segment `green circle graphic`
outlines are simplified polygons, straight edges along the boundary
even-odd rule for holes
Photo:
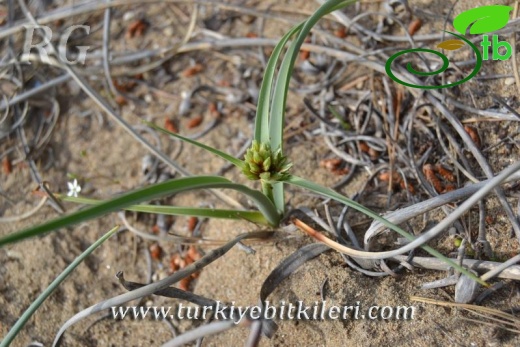
[[[421,72],[414,69],[409,62],[406,67],[409,72],[415,75],[422,76],[430,76],[439,74],[445,71],[449,65],[449,60],[445,55],[435,50],[420,48],[405,50],[399,52],[391,56],[387,61],[385,65],[385,71],[392,80],[403,85],[414,88],[427,89],[439,89],[451,87],[465,83],[476,75],[482,66],[482,55],[475,45],[464,37],[449,31],[444,31],[460,39],[469,45],[476,55],[476,64],[472,72],[465,78],[459,81],[449,84],[443,85],[429,86],[417,85],[403,81],[396,76],[391,70],[391,65],[395,59],[404,54],[416,52],[422,52],[435,54],[443,60],[443,65],[437,70],[430,72]]]

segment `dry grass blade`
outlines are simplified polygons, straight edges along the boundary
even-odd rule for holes
[[[215,300],[209,299],[193,293],[182,290],[178,288],[172,287],[167,287],[167,288],[157,291],[153,293],[155,295],[178,299],[184,300],[189,302],[194,303],[200,306],[214,306],[218,303]],[[125,280],[123,272],[121,271],[116,274],[116,276],[120,282],[128,291],[132,291],[146,286],[146,284],[139,283]]]
[[[512,76],[520,89],[518,71],[501,71],[517,65],[517,37],[520,18],[509,21],[505,29],[494,32],[513,46],[512,62],[488,62],[470,82],[437,92],[419,89],[463,77],[475,64],[473,53],[461,50],[449,55],[450,69],[438,76],[411,75],[405,64],[427,71],[435,70],[441,60],[421,53],[395,62],[395,76],[418,85],[413,89],[394,83],[384,68],[395,50],[439,45],[445,36],[437,30],[442,16],[445,30],[457,12],[473,5],[455,1],[450,9],[427,7],[428,0],[418,0],[411,9],[405,0],[356,1],[355,6],[328,13],[315,27],[309,27],[318,14],[309,9],[345,5],[351,0],[330,0],[226,3],[216,0],[120,0],[95,1],[7,0],[0,12],[0,91],[0,142],[0,162],[10,164],[0,192],[0,223],[0,240],[3,245],[3,228],[21,230],[45,217],[50,203],[59,211],[73,204],[107,203],[86,198],[109,196],[117,200],[135,186],[153,186],[176,176],[215,172],[232,182],[246,179],[228,168],[239,164],[253,145],[250,136],[280,145],[294,165],[291,182],[265,175],[262,182],[250,182],[242,187],[261,186],[270,207],[271,223],[258,211],[249,211],[253,201],[232,191],[227,201],[241,210],[227,209],[205,190],[183,194],[162,191],[149,205],[141,205],[142,190],[128,208],[112,206],[130,233],[118,235],[122,248],[110,249],[77,278],[81,280],[96,278],[104,283],[87,297],[76,279],[66,292],[72,303],[33,318],[19,340],[38,338],[47,346],[64,336],[75,345],[88,345],[110,340],[111,344],[168,346],[242,343],[249,347],[273,343],[285,345],[345,344],[342,321],[281,322],[286,302],[296,300],[328,303],[353,296],[364,304],[376,297],[384,305],[407,299],[421,281],[429,289],[456,285],[455,300],[460,299],[461,288],[479,288],[476,282],[462,283],[459,267],[481,284],[496,276],[476,301],[457,301],[478,303],[489,295],[500,308],[515,307],[518,298],[498,290],[520,279],[516,239],[511,240],[509,218],[519,236],[520,225],[509,203],[517,204],[520,170],[507,177],[492,177],[504,169],[515,171],[520,154],[520,106]],[[459,309],[474,306],[445,303],[455,308],[451,317],[434,314],[406,325],[406,337],[396,321],[364,334],[362,324],[349,325],[349,334],[361,346],[380,340],[392,346],[411,336],[427,339],[440,336],[443,344],[464,345],[489,338],[481,325],[498,325],[519,333],[519,321],[475,309],[471,315]],[[90,222],[106,223],[106,219],[84,214],[79,230],[26,240],[27,244],[39,243],[42,254],[24,253],[23,244],[0,248],[0,256],[9,280],[3,286],[13,293],[7,308],[7,324],[15,324],[12,308],[30,306],[28,292],[60,267],[57,261],[28,277],[20,268],[40,268],[42,256],[51,260],[94,235]],[[224,317],[212,315],[206,322],[185,315],[167,316],[150,332],[145,321],[135,330],[131,309],[185,304],[199,312],[202,307],[219,307],[223,301],[258,307],[268,315],[239,314],[242,327],[204,341],[204,337],[235,328],[237,306],[223,308]],[[181,136],[193,144],[195,139],[230,153],[225,166],[177,140]],[[345,253],[321,255],[319,263],[326,273],[323,282],[305,280],[303,264],[332,248]],[[39,43],[48,29],[55,35],[46,49],[50,57],[46,62],[36,44],[26,53],[30,29],[37,23],[43,27],[33,29]],[[230,242],[225,235],[235,227],[255,228],[250,222],[275,227],[277,231],[242,235]],[[21,172],[41,184],[47,194],[39,204],[23,185]],[[110,319],[118,328],[108,336],[103,329],[82,328],[85,319]],[[65,196],[67,180],[77,180],[83,196]],[[122,287],[116,294],[109,278],[122,265],[134,270],[116,274]],[[144,120],[164,124],[171,136],[137,124]],[[300,209],[315,222],[289,221]],[[86,23],[91,32],[66,33],[78,23]],[[294,238],[311,244],[293,250],[287,241]],[[508,333],[503,345],[517,345],[520,337]],[[258,164],[270,174],[268,160],[258,153]],[[452,316],[474,321],[486,317],[479,325],[463,324]],[[77,58],[81,47],[87,47],[86,55],[73,63],[62,57]],[[411,33],[409,22],[423,24],[421,32]],[[49,325],[64,316],[73,317],[63,325]],[[468,141],[468,124],[478,133]],[[54,195],[42,184],[51,181]],[[424,256],[421,246],[438,258]],[[298,227],[320,242],[298,233]],[[467,40],[478,46],[479,35]],[[204,267],[203,275],[187,285],[195,276]],[[495,185],[501,205],[489,186]],[[282,261],[280,253],[295,252]],[[271,183],[276,185],[276,199],[271,192]],[[236,243],[240,250],[226,253]],[[308,177],[307,184],[293,174]],[[174,332],[161,331],[164,323]],[[271,305],[280,315],[271,316]],[[309,112],[302,112],[302,98]],[[348,278],[346,287],[337,281]],[[60,57],[58,47],[68,52]],[[440,165],[450,172],[443,176]]]
[[[329,249],[326,245],[318,244],[309,244],[299,249],[288,257],[273,270],[263,283],[260,293],[260,303],[259,305],[263,307],[263,305],[267,298],[277,287],[282,281],[293,273],[307,261],[314,258]],[[272,337],[277,329],[277,325],[272,321],[263,321],[262,332],[268,337]]]
[[[240,235],[223,246],[212,251],[199,260],[174,273],[170,276],[162,280],[150,284],[127,293],[123,294],[117,296],[99,303],[83,310],[71,318],[61,327],[56,336],[53,345],[54,347],[58,344],[63,333],[71,326],[91,315],[104,310],[109,309],[113,306],[118,306],[133,300],[138,299],[143,297],[165,289],[171,285],[192,274],[198,272],[225,254],[235,245],[240,241],[248,238],[267,237],[271,236],[272,232],[254,232]]]
[[[62,272],[38,297],[28,308],[0,343],[0,347],[8,347],[12,341],[36,311],[43,303],[76,268],[80,264],[97,248],[101,245],[119,230],[119,226],[116,226],[95,242],[81,254],[65,269]]]
[[[399,224],[433,209],[456,201],[477,193],[490,185],[492,181],[497,182],[497,175],[495,178],[486,180],[479,183],[470,185],[438,196],[413,205],[384,215],[384,218],[395,224]],[[379,222],[376,220],[365,234],[364,241],[366,245],[369,244],[371,239],[384,230],[385,227]],[[517,169],[520,163],[516,163],[514,167],[510,167],[504,170],[502,173],[506,171],[513,172],[506,178],[500,179],[498,180],[502,183],[518,180],[520,177],[520,173]],[[483,194],[481,198],[485,197]]]
[[[76,72],[76,70],[67,64],[61,61],[56,61],[57,66],[68,72],[86,94],[102,109],[109,115],[132,136],[152,153],[158,157],[161,161],[175,169],[184,176],[191,176],[191,174],[176,162],[171,159],[164,153],[160,151],[150,143],[136,131],[132,127],[131,125],[118,114],[114,110],[108,103],[97,91],[93,89],[81,75]],[[221,192],[216,191],[211,193],[213,194],[234,207],[243,208],[243,206],[237,201]],[[40,25],[28,9],[23,0],[19,0],[19,3],[25,15],[35,27]],[[47,47],[53,53],[58,57],[56,49],[50,42]]]
[[[511,314],[499,310],[481,306],[440,301],[432,299],[414,296],[410,296],[410,300],[436,305],[448,307],[454,307],[461,308],[467,311],[490,320],[496,322],[492,325],[518,334],[520,334],[520,319]],[[479,323],[490,324],[487,322],[478,320]]]
[[[445,117],[464,141],[466,145],[473,155],[473,156],[479,164],[489,180],[494,176],[491,168],[481,151],[479,150],[471,138],[469,134],[465,131],[463,126],[459,119],[454,116],[439,100],[431,95],[427,96],[437,109],[441,111]],[[520,241],[520,224],[511,207],[507,200],[504,192],[502,188],[496,186],[495,192],[502,206],[512,225],[518,240]]]
[[[463,265],[480,273],[492,272],[496,272],[496,269],[500,268],[502,270],[496,275],[496,277],[505,279],[520,280],[520,266],[516,265],[510,266],[506,269],[502,269],[504,263],[489,261],[485,261],[473,259],[464,259],[462,263]],[[449,267],[444,263],[435,258],[427,257],[414,257],[411,261],[405,256],[399,255],[391,258],[393,260],[400,262],[406,262],[413,266],[426,269],[442,271],[448,271]]]
[[[161,346],[164,347],[172,347],[183,346],[188,343],[204,337],[220,333],[228,330],[234,327],[239,326],[248,326],[250,321],[246,320],[242,322],[237,324],[233,321],[219,321],[208,324],[197,328],[178,336],[166,343]]]

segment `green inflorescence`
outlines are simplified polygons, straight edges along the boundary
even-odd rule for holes
[[[245,155],[245,165],[242,171],[250,180],[277,181],[282,181],[288,177],[288,172],[292,165],[285,156],[282,155],[281,149],[277,149],[274,153],[271,149],[270,145],[266,143],[259,143],[258,141],[254,140],[251,147],[247,151]]]

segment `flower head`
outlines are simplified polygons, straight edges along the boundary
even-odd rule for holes
[[[75,180],[72,182],[67,182],[68,187],[69,191],[66,196],[70,196],[77,197],[78,195],[81,191],[81,186],[78,184],[77,179],[73,179]]]
[[[274,152],[271,149],[269,144],[265,143],[258,143],[255,139],[245,155],[245,165],[242,171],[249,179],[254,180],[260,179],[264,181],[280,181],[284,179],[288,176],[288,172],[292,165],[287,158],[283,156],[280,148]]]

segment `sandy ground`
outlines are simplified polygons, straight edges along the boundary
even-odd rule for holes
[[[305,264],[281,284],[269,298],[272,303],[304,301],[308,306],[321,301],[320,290],[330,305],[359,305],[362,310],[372,306],[414,306],[414,320],[328,320],[306,321],[276,320],[279,328],[272,339],[262,338],[260,346],[378,346],[383,345],[416,346],[519,346],[520,335],[466,319],[472,317],[462,310],[422,304],[409,299],[413,294],[452,302],[454,287],[421,291],[420,285],[444,277],[444,273],[422,270],[408,271],[396,277],[368,277],[348,267],[336,252],[328,251]],[[60,117],[47,146],[35,159],[40,173],[54,191],[66,192],[70,173],[78,178],[85,196],[102,198],[143,185],[141,163],[147,151],[106,115],[99,113],[97,106],[70,81],[49,92],[60,104]],[[145,253],[152,243],[126,231],[111,238],[80,265],[34,315],[12,345],[25,347],[33,341],[49,346],[63,323],[77,312],[100,301],[125,292],[114,275],[123,270],[128,281],[145,282],[148,275]],[[205,109],[207,103],[199,101],[185,118],[177,115],[181,92],[202,84],[214,85],[223,80],[230,81],[234,93],[248,88],[241,78],[242,71],[231,62],[237,57],[257,68],[261,64],[251,57],[258,49],[250,47],[237,52],[200,51],[183,55],[144,75],[144,80],[167,94],[161,94],[145,85],[138,85],[131,93],[139,102],[116,107],[130,124],[139,124],[141,118],[162,124],[170,116],[183,134],[195,133],[212,121]],[[70,262],[99,237],[121,221],[115,213],[105,217],[0,249],[0,336],[4,336],[24,310]],[[204,270],[191,286],[194,293],[239,306],[256,305],[263,281],[280,262],[299,248],[314,241],[300,234],[254,245],[255,255],[235,248]],[[141,50],[159,47],[179,38],[189,19],[190,8],[155,4],[150,6],[119,7],[113,14],[112,32],[113,50]],[[172,338],[172,332],[167,324],[149,319],[119,321],[97,315],[69,329],[62,340],[62,346],[157,346]],[[232,104],[225,101],[226,94],[209,94],[205,98],[214,101],[224,101],[219,124],[200,140],[205,143],[235,154],[252,131],[251,101]],[[36,186],[25,163],[17,160],[22,152],[13,152],[9,157],[14,164],[11,174],[2,173],[1,190],[7,198],[0,198],[2,217],[16,216],[28,211],[37,204],[38,198],[31,194]],[[322,159],[333,157],[321,138],[289,137],[287,153],[294,162],[294,173],[328,186],[341,178],[319,165]],[[513,122],[474,122],[480,133],[487,160],[497,172],[520,157],[517,144],[509,147],[496,144],[506,136],[518,140],[518,125]],[[472,81],[460,88],[461,101],[485,109],[496,105],[490,94],[499,95],[519,111],[516,86],[503,79]],[[498,259],[505,260],[519,252],[518,243],[511,235],[511,227],[495,198],[489,198],[485,204],[493,218],[489,238]],[[232,21],[222,20],[232,12],[216,12],[207,5],[200,12],[197,25],[212,26],[220,34],[238,38],[258,30],[259,21],[242,14]],[[214,174],[224,162],[192,146],[185,145],[176,160],[194,174]],[[244,232],[259,229],[246,222],[212,221],[204,222],[201,229],[204,237],[225,240]],[[518,282],[504,280],[504,287],[483,302],[485,306],[506,310],[520,306]],[[437,33],[443,26],[433,20],[443,14],[434,1],[410,1],[410,5],[424,22],[421,34]],[[312,120],[302,103],[302,96],[292,93],[288,105],[288,135]],[[15,223],[0,224],[0,234],[4,235],[58,216],[57,212],[48,205],[29,218]],[[249,329],[236,328],[205,340],[207,346],[240,345],[247,339]],[[289,206],[315,208],[324,216],[322,201],[295,189],[288,189]],[[181,195],[165,201],[190,206],[206,203],[226,206],[211,194],[201,192]],[[155,280],[168,274],[170,256],[178,251],[178,245],[162,242],[163,257],[151,263]],[[131,12],[150,21],[144,37],[124,39],[130,20],[123,20],[124,14]],[[50,106],[45,95],[31,100],[27,130],[29,136],[35,132],[34,118],[44,117]],[[271,4],[289,19],[297,8],[305,14],[315,8],[315,2],[284,1]],[[368,205],[383,212],[381,201],[387,187],[371,185],[365,198]],[[151,233],[156,218],[128,213],[128,219],[136,228]],[[79,16],[77,20],[97,25],[92,41],[101,42],[102,10],[92,14]],[[483,68],[486,74],[511,74],[511,62],[489,62]],[[369,175],[360,169],[352,182],[340,191],[347,195],[357,192]],[[278,21],[266,21],[264,35],[278,38],[289,26]],[[152,296],[145,299],[146,305],[176,307],[179,301]],[[445,237],[431,243],[445,254],[456,250],[452,239]],[[161,148],[168,155],[175,155],[179,144],[161,135]],[[172,231],[187,235],[187,217],[173,219]],[[204,70],[193,77],[183,77],[182,72],[195,63],[203,63]],[[173,322],[178,334],[191,329],[203,322]],[[15,135],[2,141],[2,150],[20,144]],[[105,89],[101,72],[89,81],[100,90]],[[455,7],[454,13],[476,6],[481,2],[468,1]],[[189,121],[199,114],[204,116],[202,124],[189,130]],[[57,71],[41,66],[34,70],[40,78]],[[224,176],[236,181],[245,182],[236,170],[229,170]],[[477,208],[466,219],[477,229],[478,212]],[[436,222],[443,215],[432,212],[424,218]],[[475,115],[458,111],[457,117],[468,119]],[[79,206],[66,202],[67,211],[74,211]],[[396,193],[394,201],[401,201],[406,195]],[[361,222],[367,219],[355,214],[353,221]],[[325,23],[322,28],[333,30],[334,25]],[[361,236],[366,224],[355,231]],[[200,248],[201,253],[209,251],[211,246]],[[89,109],[93,115],[79,117]],[[257,6],[262,9],[269,7],[266,3]],[[229,194],[245,203],[239,195]]]

